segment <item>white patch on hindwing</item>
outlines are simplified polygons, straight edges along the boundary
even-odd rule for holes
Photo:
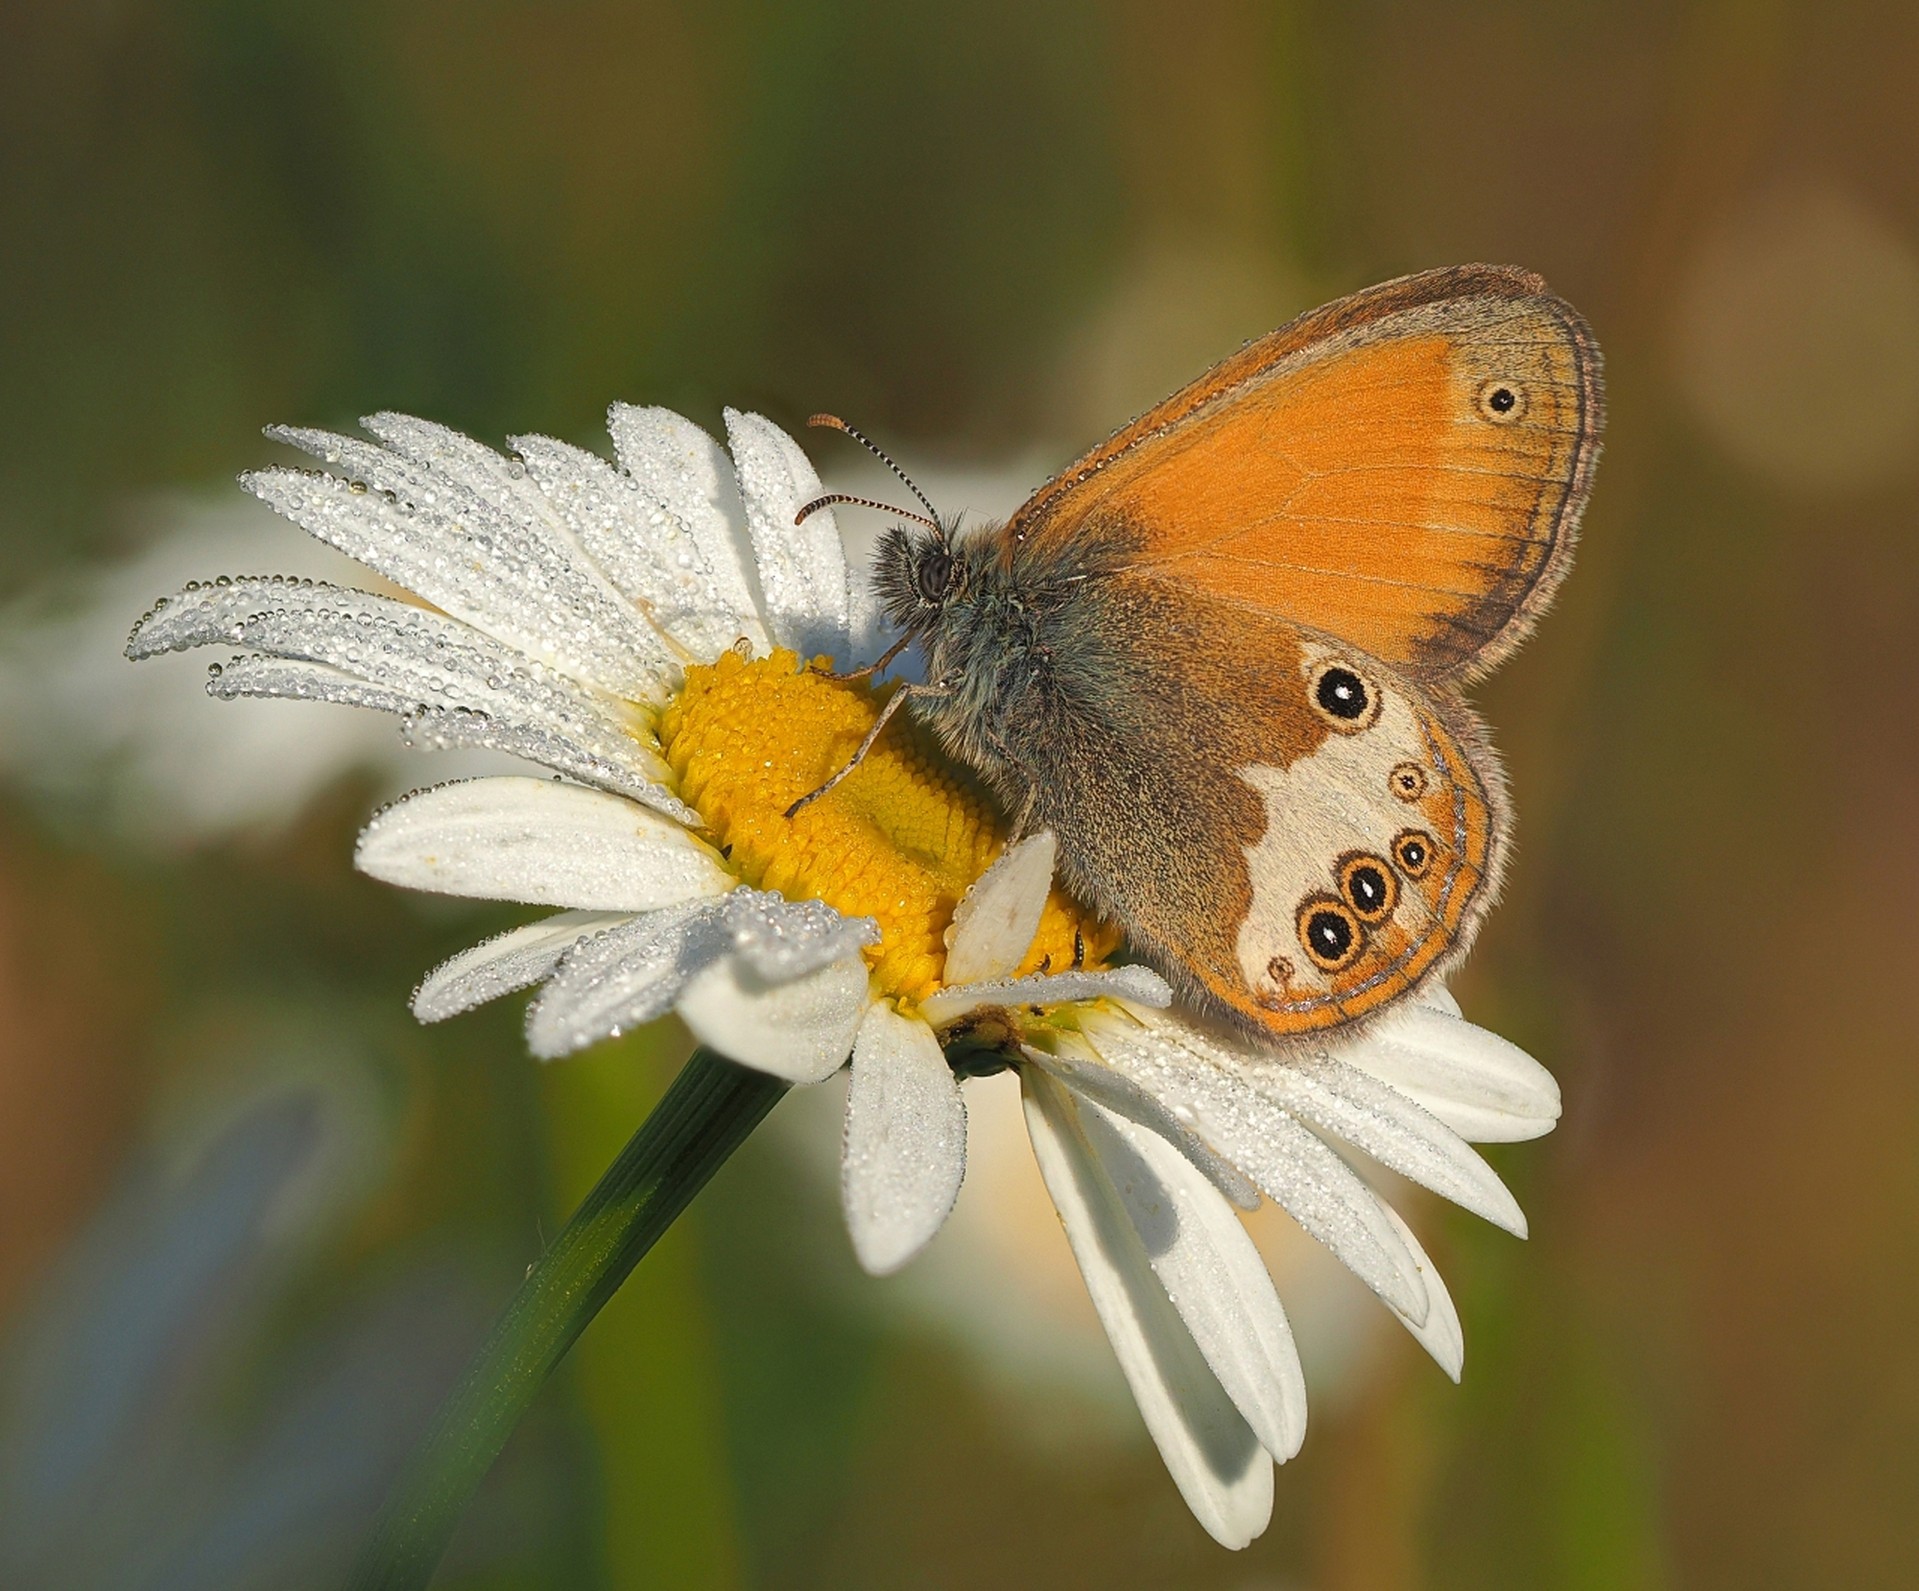
[[[1265,835],[1245,849],[1252,899],[1234,946],[1248,989],[1261,1001],[1293,1001],[1330,992],[1338,975],[1318,967],[1299,939],[1301,903],[1313,896],[1339,897],[1339,861],[1351,852],[1365,852],[1384,860],[1398,881],[1397,904],[1388,921],[1419,941],[1435,926],[1433,913],[1418,885],[1392,862],[1391,840],[1404,829],[1424,826],[1414,806],[1392,794],[1395,769],[1416,764],[1429,788],[1450,784],[1457,777],[1437,763],[1415,700],[1368,662],[1315,643],[1304,647],[1302,689],[1308,689],[1318,666],[1333,661],[1355,670],[1379,698],[1378,716],[1356,732],[1327,734],[1315,751],[1284,767],[1254,764],[1237,769],[1238,776],[1263,798],[1267,819]]]

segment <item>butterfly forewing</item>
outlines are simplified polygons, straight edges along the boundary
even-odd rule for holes
[[[1467,266],[1383,285],[1312,313],[1244,349],[1128,427],[1039,492],[1008,527],[1015,541],[1044,544],[1124,525],[1140,568],[1346,638],[1413,677],[1431,681],[1486,668],[1521,638],[1564,571],[1595,458],[1600,417],[1598,352],[1581,319],[1526,272]]]

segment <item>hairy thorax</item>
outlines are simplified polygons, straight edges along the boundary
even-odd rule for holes
[[[990,534],[974,534],[953,549],[961,571],[957,590],[924,635],[929,681],[943,684],[946,689],[925,699],[923,716],[952,754],[982,772],[1011,807],[1023,801],[1034,774],[1013,751],[1042,727],[1054,694],[1055,628],[1063,594],[1033,587]]]

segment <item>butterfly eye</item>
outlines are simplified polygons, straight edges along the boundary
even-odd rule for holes
[[[1381,695],[1361,674],[1345,663],[1327,662],[1316,667],[1310,681],[1309,693],[1313,706],[1331,727],[1341,733],[1354,733],[1369,727],[1378,717],[1381,706]]]
[[[1405,830],[1395,837],[1391,847],[1394,859],[1402,871],[1415,880],[1424,876],[1431,864],[1435,851],[1435,843],[1430,835],[1421,830]]]
[[[1482,417],[1497,424],[1510,424],[1523,416],[1526,406],[1524,390],[1518,383],[1501,379],[1494,379],[1481,384],[1478,396],[1478,407]]]
[[[1344,902],[1325,896],[1314,896],[1301,903],[1298,919],[1298,932],[1301,943],[1313,963],[1324,971],[1336,972],[1351,964],[1365,947],[1365,931],[1358,917]]]
[[[1388,786],[1392,794],[1399,800],[1410,803],[1417,800],[1425,793],[1428,782],[1426,773],[1417,763],[1403,762],[1393,768],[1388,777]]]
[[[937,607],[951,594],[953,562],[948,553],[938,546],[930,546],[920,553],[914,564],[914,581],[919,594],[924,601]]]
[[[1343,899],[1363,924],[1376,925],[1391,916],[1398,902],[1399,886],[1388,864],[1383,858],[1366,853],[1354,853],[1342,859],[1338,873],[1339,890]]]

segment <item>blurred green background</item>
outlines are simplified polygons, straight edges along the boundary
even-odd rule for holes
[[[140,605],[186,576],[302,567],[304,537],[248,516],[230,475],[273,455],[257,428],[400,407],[500,439],[534,429],[598,445],[608,400],[847,416],[918,464],[1002,505],[1179,380],[1311,303],[1401,272],[1480,258],[1529,265],[1586,313],[1607,352],[1612,421],[1577,568],[1539,638],[1479,694],[1512,766],[1522,827],[1512,890],[1457,987],[1469,1014],[1526,1044],[1565,1084],[1561,1130],[1493,1157],[1533,1216],[1530,1244],[1418,1206],[1466,1318],[1467,1378],[1457,1389],[1307,1259],[1281,1281],[1306,1343],[1313,1426],[1262,1541],[1228,1555],[1187,1517],[1072,1303],[1034,1328],[1026,1279],[1064,1254],[1050,1215],[1013,1202],[1005,1252],[945,1237],[948,1290],[857,1277],[834,1208],[830,1103],[750,1145],[596,1326],[491,1479],[439,1582],[451,1587],[1871,1587],[1912,1585],[1919,1556],[1919,1047],[1913,1040],[1919,835],[1919,11],[1907,3],[1091,5],[333,3],[16,0],[0,19],[0,748],[0,1584],[24,1587],[292,1587],[334,1584],[401,1454],[526,1264],[663,1087],[683,1041],[671,1033],[537,1069],[508,1007],[422,1031],[403,1004],[420,971],[517,914],[398,895],[350,872],[351,840],[370,802],[411,773],[341,710],[311,708],[241,791],[210,752],[270,706],[207,704],[185,660],[162,699],[117,654]],[[813,439],[829,481],[861,466]]]

